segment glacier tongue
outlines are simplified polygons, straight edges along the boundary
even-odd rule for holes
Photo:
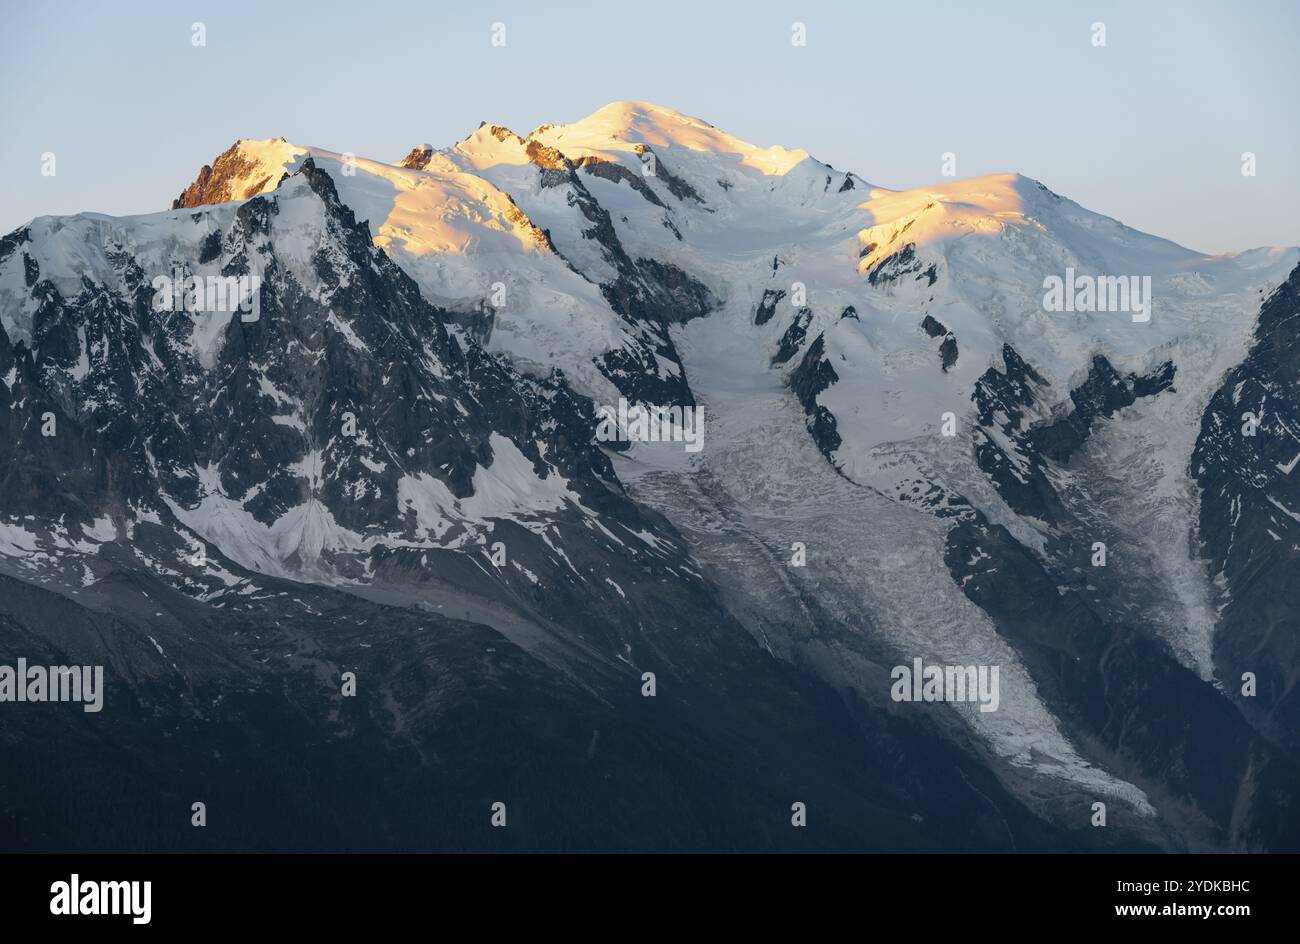
[[[887,705],[890,666],[922,657],[929,663],[998,665],[1001,670],[1001,707],[984,714],[971,705],[957,706],[961,719],[1005,761],[1125,801],[1148,816],[1154,812],[1142,790],[1087,762],[1059,729],[1013,649],[998,634],[988,617],[960,592],[943,560],[945,522],[845,479],[823,460],[810,437],[793,434],[803,425],[799,408],[772,375],[744,369],[727,346],[725,321],[709,319],[683,329],[679,341],[697,398],[710,412],[706,448],[691,468],[639,469],[631,479],[631,494],[664,512],[692,542],[693,553],[739,597],[761,593],[761,587],[779,587],[783,592],[752,608],[751,625],[772,651],[799,662],[810,661],[835,685],[854,689],[867,703]],[[796,541],[807,547],[807,567],[789,566]],[[789,599],[815,601],[815,611],[790,606]],[[654,455],[644,451],[637,455],[642,464]]]

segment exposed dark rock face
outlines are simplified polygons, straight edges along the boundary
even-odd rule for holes
[[[924,266],[922,261],[917,257],[914,243],[907,244],[875,263],[867,273],[868,282],[872,285],[884,285],[896,282],[906,275],[915,274],[916,280],[927,279],[927,285],[933,285],[937,280],[937,264]],[[874,245],[863,249],[864,256],[873,250]]]
[[[1074,408],[1069,414],[1052,423],[1035,427],[1030,437],[1033,449],[1059,463],[1067,463],[1073,454],[1086,440],[1097,418],[1110,417],[1123,408],[1131,405],[1140,397],[1153,396],[1171,387],[1175,370],[1170,361],[1148,375],[1119,375],[1105,357],[1095,356],[1084,384],[1071,391],[1071,398]]]
[[[780,340],[778,347],[771,360],[772,365],[782,364],[790,360],[798,351],[806,335],[808,327],[812,320],[813,314],[809,308],[804,307],[797,310],[793,319]]]
[[[432,158],[433,148],[428,145],[419,145],[414,148],[399,162],[399,166],[415,170],[424,170]]]
[[[766,324],[775,313],[776,306],[786,295],[784,290],[766,289],[758,306],[755,315],[754,323],[759,326]]]
[[[636,145],[634,150],[644,158],[648,153],[654,160],[654,176],[658,179],[663,181],[672,195],[680,201],[690,199],[704,207],[705,202],[695,189],[687,182],[671,173],[658,154],[646,145]]]
[[[1046,521],[1056,520],[1060,514],[1060,502],[1039,463],[1021,459],[1014,445],[1026,429],[1025,418],[1028,407],[1037,400],[1039,390],[1048,383],[1008,345],[1003,345],[1003,371],[991,367],[977,382],[972,396],[980,426],[975,432],[975,453],[978,465],[991,479],[1004,499],[1019,512]],[[986,431],[995,429],[1001,433],[1002,444]],[[999,414],[1005,418],[1000,424],[995,418]]]
[[[940,346],[940,356],[942,368],[945,372],[957,362],[958,356],[957,342],[955,336],[948,334]]]
[[[921,326],[931,338],[943,338],[939,350],[942,369],[945,373],[957,362],[958,352],[956,338],[947,328],[931,316],[927,314],[923,320]]]
[[[921,324],[922,329],[932,338],[943,337],[949,333],[947,328],[931,316],[927,314]]]
[[[656,193],[650,188],[641,175],[635,173],[620,163],[595,157],[581,157],[572,162],[575,168],[580,168],[586,173],[617,183],[626,183],[648,202],[661,208],[666,208]]]
[[[277,174],[256,174],[257,167],[242,154],[237,141],[210,165],[204,165],[195,181],[180,194],[171,204],[171,209],[193,208],[207,204],[216,204],[245,198],[266,188]]]
[[[658,290],[663,320],[668,323],[680,324],[707,314],[715,308],[717,303],[709,289],[677,266],[652,259],[643,258],[637,260],[637,267]]]
[[[824,335],[820,333],[808,348],[799,364],[790,374],[789,382],[807,416],[807,427],[822,454],[835,466],[833,455],[842,443],[834,415],[826,408],[817,403],[818,395],[838,381],[839,377],[825,355]]]
[[[1020,357],[1013,347],[1008,344],[1003,346],[1002,354],[1004,367],[1002,372],[990,367],[977,383],[972,397],[981,425],[992,425],[994,412],[1000,411],[1007,416],[1009,428],[1019,430],[1025,413],[1023,409],[1035,400],[1038,390],[1048,382]]]
[[[1300,462],[1300,359],[1300,271],[1300,267],[1263,303],[1249,354],[1226,378],[1205,411],[1190,468],[1200,488],[1199,537],[1210,575],[1217,575],[1224,593],[1215,651],[1216,666],[1225,689],[1261,730],[1287,745],[1293,756],[1300,750],[1300,690],[1300,631]],[[1243,697],[1243,673],[1254,673],[1257,694]]]
[[[599,367],[630,401],[662,405],[690,405],[695,403],[667,326],[701,316],[715,307],[717,302],[707,287],[676,265],[651,259],[632,260],[621,243],[610,215],[579,178],[574,165],[555,150],[531,140],[527,142],[528,155],[543,173],[543,186],[568,186],[567,198],[589,224],[578,237],[598,244],[602,257],[617,273],[614,281],[600,283],[600,291],[612,309],[627,320],[638,342],[638,350],[617,349],[600,358]],[[667,377],[659,376],[656,355],[676,366]],[[563,246],[555,250],[563,257]]]
[[[0,238],[0,264],[4,263],[15,252],[22,246],[30,241],[31,236],[29,228],[22,227]],[[26,284],[30,287],[34,284],[39,273],[38,266],[34,271],[35,262],[26,256],[25,261],[25,270]]]
[[[205,264],[214,260],[220,256],[222,249],[222,245],[221,234],[217,232],[211,232],[202,245],[198,261],[201,264]]]
[[[573,164],[557,150],[529,138],[526,142],[526,152],[530,161],[541,170],[541,183],[544,189],[576,183]]]
[[[630,402],[660,406],[665,405],[693,405],[695,400],[683,373],[665,378],[661,377],[655,361],[656,355],[670,360],[680,368],[675,349],[665,344],[657,349],[646,346],[635,349],[622,348],[611,351],[603,357],[600,364],[602,371]],[[647,343],[653,343],[653,338],[646,337]]]
[[[1064,416],[1030,427],[1024,422],[1047,382],[1008,345],[1003,348],[1004,370],[989,369],[977,383],[972,396],[981,428],[976,431],[975,444],[977,462],[993,482],[1002,496],[1017,512],[1049,522],[1058,522],[1063,512],[1057,495],[1046,474],[1046,460],[1064,464],[1087,439],[1095,422],[1133,404],[1139,397],[1154,396],[1172,385],[1174,369],[1170,362],[1147,375],[1119,375],[1104,356],[1094,356],[1086,381],[1070,392],[1073,409]]]

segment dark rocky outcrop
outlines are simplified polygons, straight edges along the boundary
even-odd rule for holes
[[[586,173],[616,183],[626,183],[648,202],[658,207],[666,209],[662,201],[641,175],[635,173],[621,163],[592,156],[578,158],[572,162],[574,167],[582,169]]]
[[[1300,756],[1300,615],[1300,440],[1300,274],[1300,267],[1263,302],[1248,356],[1227,375],[1207,406],[1190,465],[1201,494],[1197,535],[1209,575],[1220,582],[1222,610],[1215,640],[1215,663],[1225,689],[1258,728]],[[1243,674],[1249,672],[1255,677],[1256,695],[1243,697]]]
[[[779,341],[777,350],[771,358],[771,364],[775,366],[789,361],[798,351],[805,337],[813,316],[811,309],[804,307],[797,310],[794,317]]]
[[[212,165],[203,165],[196,179],[171,203],[171,209],[191,208],[245,198],[249,195],[259,193],[278,176],[279,172],[269,173],[263,172],[241,152],[239,141],[216,158]]]
[[[671,172],[658,154],[646,145],[638,144],[633,149],[644,159],[648,153],[654,161],[654,176],[658,179],[663,181],[672,195],[680,201],[691,200],[700,205],[705,207],[705,201],[691,185]]]
[[[1025,419],[1048,383],[1008,345],[1003,345],[1004,370],[990,368],[977,382],[973,396],[980,427],[974,436],[976,460],[1014,510],[1049,523],[1059,521],[1063,512],[1057,495],[1046,474],[1046,461],[1064,464],[1087,439],[1096,421],[1111,416],[1145,396],[1154,396],[1172,385],[1174,369],[1170,362],[1145,375],[1119,375],[1104,356],[1094,356],[1086,380],[1071,391],[1069,413],[1029,427]]]
[[[399,166],[415,170],[424,170],[432,158],[433,148],[429,145],[419,145],[414,148],[399,162]]]
[[[921,324],[922,329],[932,338],[942,338],[939,351],[942,369],[945,373],[957,362],[958,354],[956,337],[946,327],[931,316],[927,314]]]
[[[786,296],[785,290],[773,289],[766,289],[755,313],[754,322],[758,327],[767,323],[774,316],[777,304]]]
[[[791,373],[788,382],[802,406],[807,418],[807,427],[822,454],[835,466],[833,455],[842,442],[834,415],[816,401],[819,395],[840,379],[826,356],[824,334],[820,334],[809,346],[799,364]]]
[[[872,265],[867,274],[867,280],[872,285],[885,285],[896,282],[906,275],[915,274],[916,280],[927,279],[927,285],[933,285],[937,280],[937,264],[924,265],[916,253],[915,243],[907,243],[901,248],[891,253]],[[868,254],[872,246],[863,250],[863,254]]]

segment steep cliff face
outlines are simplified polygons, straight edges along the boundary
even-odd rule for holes
[[[171,203],[171,209],[190,209],[202,206],[242,200],[274,190],[284,176],[286,163],[292,161],[304,151],[280,138],[261,141],[238,141],[215,159],[211,165],[203,165],[196,179]]]
[[[1225,689],[1260,728],[1295,750],[1300,744],[1300,697],[1295,686],[1300,663],[1297,608],[1300,580],[1300,482],[1295,473],[1300,447],[1300,395],[1296,355],[1300,309],[1300,268],[1264,300],[1248,356],[1227,375],[1204,411],[1191,468],[1201,492],[1198,532],[1202,552],[1215,579],[1220,616],[1215,639],[1215,669]],[[1253,678],[1252,695],[1241,696],[1247,672]]]

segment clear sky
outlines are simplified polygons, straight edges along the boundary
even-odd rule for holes
[[[122,215],[165,209],[202,166],[240,137],[285,136],[289,141],[396,161],[416,143],[451,144],[487,120],[525,134],[538,124],[574,121],[615,99],[645,100],[694,115],[754,144],[795,146],[884,188],[909,188],[941,180],[941,154],[954,152],[958,177],[1017,170],[1092,209],[1202,251],[1300,244],[1300,5],[1296,0],[1065,2],[870,0],[719,3],[666,0],[407,2],[70,2],[0,1],[0,233],[42,214],[91,210]],[[807,47],[791,45],[791,23],[807,24]],[[1240,173],[1244,151],[1256,154],[1257,177]],[[56,154],[57,176],[40,175],[44,152]],[[505,47],[490,44],[493,22],[506,24]],[[205,23],[207,46],[192,45],[191,24]],[[1092,45],[1094,22],[1105,23],[1106,47]]]

